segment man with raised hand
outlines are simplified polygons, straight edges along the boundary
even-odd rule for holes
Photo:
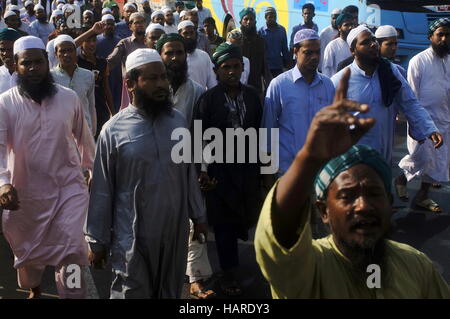
[[[270,284],[273,298],[318,298],[329,299],[340,298],[383,299],[409,298],[413,299],[432,298],[450,298],[450,289],[429,258],[419,251],[409,246],[387,239],[392,211],[391,178],[390,166],[377,151],[365,145],[355,145],[376,123],[373,117],[359,118],[351,113],[370,114],[370,106],[346,99],[351,70],[346,69],[340,81],[333,104],[323,109],[314,117],[305,144],[297,154],[294,161],[286,173],[275,185],[267,197],[258,224],[255,237],[256,258],[263,274]],[[316,240],[312,239],[310,222],[312,191],[315,191],[316,205],[324,223],[329,226],[332,235]]]

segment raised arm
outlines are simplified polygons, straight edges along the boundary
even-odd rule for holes
[[[353,116],[348,112],[358,112],[365,113],[369,110],[369,106],[346,100],[350,70],[348,69],[342,78],[339,87],[336,91],[334,103],[318,112],[312,121],[305,144],[299,152],[288,170],[280,180],[275,195],[276,214],[272,214],[273,232],[280,244],[287,248],[291,247],[298,239],[297,233],[302,217],[299,212],[309,200],[315,178],[323,165],[333,158],[344,153],[360,139],[376,122],[373,118],[362,119]],[[352,130],[348,127],[352,124],[356,127]]]

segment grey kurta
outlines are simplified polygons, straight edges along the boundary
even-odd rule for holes
[[[206,222],[206,214],[196,176],[194,164],[175,164],[171,159],[171,148],[178,142],[171,140],[172,131],[179,127],[186,127],[186,120],[176,109],[169,114],[163,113],[155,119],[148,117],[144,111],[129,105],[104,125],[98,140],[90,202],[86,230],[87,238],[93,250],[97,250],[100,245],[110,248],[114,277],[111,289],[111,298],[180,298],[185,274],[188,245],[189,223],[188,218],[202,222]]]

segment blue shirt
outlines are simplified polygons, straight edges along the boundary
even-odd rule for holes
[[[291,59],[290,54],[287,45],[287,38],[286,31],[284,27],[278,24],[274,30],[269,29],[266,24],[259,29],[259,35],[264,38],[265,42],[266,57],[268,65],[270,70],[283,69],[284,63],[286,63]]]
[[[311,29],[304,24],[300,24],[298,25],[293,27],[290,39],[290,46],[289,44],[290,49],[293,49],[294,45],[293,42],[295,34],[299,31],[303,29]],[[318,28],[317,24],[313,23],[313,28],[311,28],[317,32],[318,32]]]
[[[287,171],[299,150],[303,147],[311,121],[317,112],[324,107],[332,104],[334,97],[335,89],[331,80],[324,75],[317,73],[312,83],[308,84],[303,77],[297,66],[283,73],[271,81],[266,94],[262,122],[261,127],[268,129],[268,141],[267,152],[277,152],[271,148],[271,128],[279,128],[279,173],[282,174]]]
[[[400,73],[397,67],[391,63],[391,67],[395,75],[402,83],[402,87],[395,97],[394,101],[391,106],[386,107],[382,100],[382,94],[379,82],[378,70],[371,76],[367,76],[363,70],[361,70],[355,61],[349,66],[351,69],[351,74],[347,96],[348,99],[369,105],[370,109],[368,113],[357,115],[361,118],[372,117],[376,120],[375,126],[361,138],[358,144],[364,144],[372,147],[381,153],[389,165],[391,163],[397,112],[401,111],[405,116],[408,122],[408,132],[411,137],[417,141],[424,140],[434,132],[438,131],[428,112],[420,104],[407,81]],[[331,78],[336,88],[337,87],[346,67]]]
[[[125,22],[127,21],[122,21],[118,23],[116,23],[115,28],[115,35],[122,39],[129,37],[132,35],[132,31],[130,30],[128,24]]]

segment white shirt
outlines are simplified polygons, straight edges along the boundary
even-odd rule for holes
[[[196,82],[205,88],[210,89],[217,85],[216,75],[213,70],[214,66],[208,53],[205,52],[199,49],[195,49],[195,51],[187,56],[188,70],[189,78]]]
[[[164,27],[165,31],[166,34],[175,33],[179,34],[178,33],[177,26],[175,24],[169,25],[166,23]]]
[[[322,66],[326,47],[338,34],[338,30],[334,29],[331,25],[321,31],[320,35],[321,49],[321,58],[319,66],[319,70],[322,70]]]
[[[54,81],[59,84],[76,92],[83,108],[85,119],[94,137],[95,135],[97,127],[97,118],[95,106],[95,85],[94,74],[90,71],[86,69],[77,67],[71,78],[63,69],[58,66],[51,70]]]
[[[211,12],[208,8],[202,7],[202,10],[200,10],[196,7],[195,9],[198,13],[198,17],[199,19],[198,24],[201,28],[203,25],[203,21],[208,17],[212,17]]]
[[[399,167],[402,168],[408,180],[412,179],[416,176],[421,176],[422,180],[429,183],[442,182],[449,182],[450,144],[449,145],[450,136],[450,56],[443,58],[438,57],[432,48],[428,48],[415,56],[410,60],[407,75],[409,84],[417,97],[421,105],[427,110],[439,131],[443,137],[444,143],[439,149],[435,149],[431,141],[427,138],[423,144],[421,144],[411,138],[408,133],[407,139],[407,143],[409,154],[404,157],[399,163]]]
[[[350,48],[346,41],[339,37],[331,42],[327,45],[324,53],[324,57],[322,67],[322,73],[327,76],[331,78],[335,74],[337,73],[337,67],[339,63],[351,56]]]
[[[16,85],[17,83],[17,75],[15,72],[11,75],[5,65],[0,66],[0,94],[5,92]]]
[[[244,68],[243,72],[242,72],[240,81],[242,84],[246,84],[248,83],[248,79],[250,72],[250,62],[248,58],[244,56],[243,55]]]

